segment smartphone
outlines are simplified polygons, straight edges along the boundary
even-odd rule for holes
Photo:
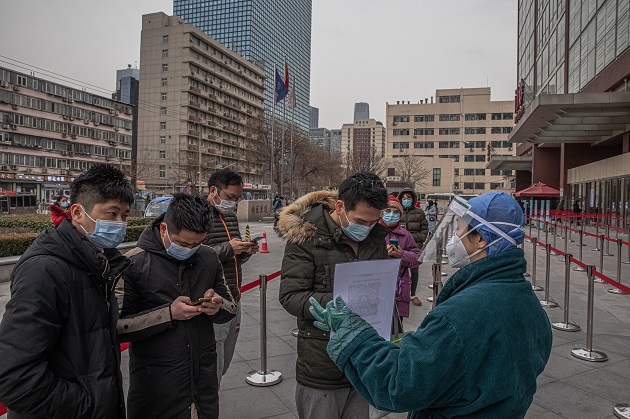
[[[253,238],[249,241],[253,242],[257,242],[263,238],[262,236],[258,236],[258,237]]]
[[[397,248],[399,246],[399,242],[398,239],[391,239],[389,244],[395,246]]]
[[[212,300],[212,298],[205,298],[203,297],[189,303],[189,305],[194,306],[200,305],[205,302],[211,302]]]

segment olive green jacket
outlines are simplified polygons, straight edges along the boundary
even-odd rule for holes
[[[279,301],[288,312],[297,317],[298,330],[296,374],[298,383],[310,387],[321,389],[337,389],[351,386],[349,381],[329,357],[326,350],[330,335],[313,326],[314,318],[309,310],[309,297],[313,296],[323,306],[333,298],[333,290],[335,265],[340,263],[388,258],[385,239],[388,230],[379,224],[374,227],[367,238],[358,244],[358,255],[347,242],[344,235],[329,213],[334,207],[337,197],[337,192],[320,191],[307,194],[281,210],[277,230],[287,242],[282,264],[282,275],[279,293]]]

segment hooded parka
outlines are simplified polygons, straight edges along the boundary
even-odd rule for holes
[[[117,326],[122,341],[130,341],[130,384],[128,396],[128,418],[150,418],[191,419],[191,404],[195,404],[199,418],[217,418],[219,414],[216,362],[216,346],[213,323],[226,323],[235,316],[236,307],[225,283],[222,267],[214,250],[202,245],[197,252],[187,260],[181,261],[167,255],[158,227],[165,216],[161,215],[142,232],[136,247],[128,253],[132,263],[117,287],[118,298],[121,302],[121,315]],[[188,296],[192,300],[200,298],[210,287],[224,299],[224,308],[211,317],[203,313],[185,321],[172,321],[170,313],[170,305],[178,296]]]
[[[130,262],[115,249],[99,250],[68,221],[63,221],[58,228],[51,228],[43,232],[20,258],[11,275],[11,299],[7,304],[0,328],[0,402],[8,407],[10,419],[27,419],[50,418],[118,419],[125,417],[119,346],[116,330],[117,304],[114,294],[114,285]]]
[[[338,263],[388,258],[385,237],[389,231],[377,222],[366,239],[358,244],[358,253],[348,244],[344,235],[329,213],[334,209],[337,198],[337,192],[319,191],[307,194],[282,210],[278,223],[277,230],[287,242],[282,265],[282,275],[279,293],[279,301],[289,313],[297,317],[298,328],[296,373],[297,383],[313,388],[329,390],[351,386],[345,375],[332,361],[326,352],[326,346],[331,335],[313,326],[314,318],[309,310],[310,304],[308,300],[311,295],[323,305],[332,300],[335,266]]]
[[[409,193],[412,197],[412,205],[408,208],[403,207],[403,212],[401,215],[400,224],[406,228],[412,235],[419,249],[421,249],[425,242],[429,232],[429,228],[425,213],[421,208],[416,208],[417,197],[411,188],[405,188],[400,192],[399,197],[402,197],[403,194]]]

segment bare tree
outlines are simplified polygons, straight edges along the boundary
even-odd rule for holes
[[[428,186],[429,180],[431,173],[430,169],[425,166],[425,160],[423,157],[406,154],[391,160],[391,164],[395,169],[396,174],[401,177],[401,182],[407,185],[407,187],[414,189],[414,190]]]
[[[387,161],[384,156],[382,151],[377,149],[376,147],[370,147],[363,150],[357,149],[345,154],[345,159],[344,163],[346,170],[346,177],[358,172],[371,172],[380,177],[385,175],[387,167]]]

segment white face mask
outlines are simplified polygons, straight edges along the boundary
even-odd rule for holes
[[[216,197],[220,200],[219,204],[215,204],[215,208],[221,212],[224,213],[233,212],[233,211],[237,204],[237,202],[229,200],[223,200],[219,195],[219,191],[220,191],[217,187],[216,192]],[[212,203],[214,204],[214,198]]]
[[[461,268],[471,263],[470,259],[481,252],[502,239],[501,237],[474,252],[475,253],[469,255],[462,241],[464,237],[476,230],[475,227],[464,234],[461,238],[455,234],[450,238],[446,246],[446,253],[451,267],[456,268]]]

